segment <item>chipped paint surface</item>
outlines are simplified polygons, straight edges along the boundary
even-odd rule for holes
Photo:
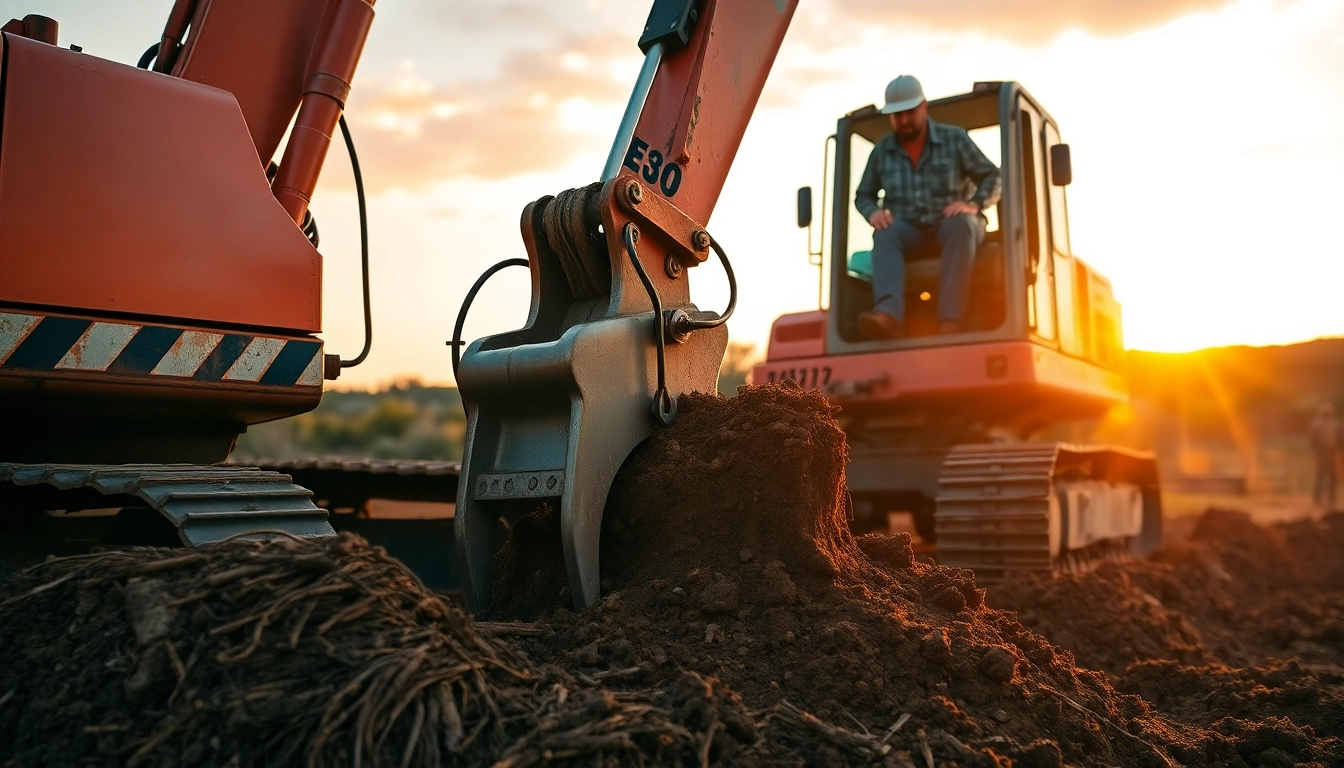
[[[251,381],[256,382],[260,379],[278,354],[285,343],[284,339],[266,338],[257,337],[253,339],[243,353],[224,376],[225,380]]]
[[[3,363],[19,344],[38,323],[40,319],[38,316],[24,314],[2,313],[0,317],[0,363]]]
[[[111,365],[140,330],[141,326],[114,323],[94,322],[54,367],[58,369],[104,371]]]
[[[319,386],[322,384],[323,364],[323,355],[320,348],[318,354],[315,355],[297,381],[295,385],[304,386]]]
[[[273,387],[321,387],[324,361],[321,341],[310,337],[254,337],[243,334],[130,323],[97,321],[61,315],[36,315],[0,311],[0,375],[21,371],[47,371],[77,374],[88,373],[212,382],[229,381]]]
[[[155,375],[186,377],[193,376],[205,360],[218,345],[223,338],[223,334],[198,331],[184,331],[183,333],[151,372]]]

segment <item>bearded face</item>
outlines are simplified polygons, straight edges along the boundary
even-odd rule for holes
[[[927,102],[923,102],[914,108],[889,114],[889,120],[896,138],[903,143],[907,143],[918,140],[925,132],[927,125]]]

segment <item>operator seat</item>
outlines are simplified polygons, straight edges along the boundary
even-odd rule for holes
[[[978,251],[972,269],[969,299],[963,325],[966,332],[979,332],[997,329],[1003,322],[1006,310],[1004,277],[1005,272],[1001,230],[988,231]],[[937,312],[941,268],[939,247],[936,242],[906,253],[905,316],[906,337],[937,335]],[[844,290],[847,299],[841,331],[846,338],[858,340],[857,317],[859,313],[871,310],[873,303],[871,280],[871,251],[857,251],[850,255]]]

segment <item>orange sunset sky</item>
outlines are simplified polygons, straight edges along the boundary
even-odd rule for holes
[[[886,81],[901,73],[917,74],[931,98],[968,90],[974,80],[1020,80],[1052,113],[1073,150],[1074,183],[1069,192],[1074,251],[1109,277],[1123,306],[1127,347],[1171,352],[1225,344],[1273,344],[1344,334],[1344,237],[1340,209],[1344,178],[1344,0],[802,0],[711,222],[737,269],[742,298],[730,326],[733,339],[763,346],[773,316],[815,306],[817,271],[807,263],[805,234],[794,227],[794,193],[801,184],[821,185],[822,144],[840,114],[881,99]],[[499,259],[525,255],[516,222],[526,202],[597,179],[641,59],[636,44],[649,3],[629,0],[381,0],[347,112],[369,190],[375,344],[367,364],[346,372],[337,386],[362,388],[405,377],[451,383],[447,340],[461,297],[482,270]],[[356,211],[349,165],[338,141],[314,201],[325,259],[325,337],[329,350],[351,357],[362,343]],[[132,64],[160,33],[172,0],[0,0],[0,17],[39,13],[60,21],[62,45],[79,44],[88,53]],[[525,319],[529,289],[522,269],[498,276],[479,298],[466,331],[471,338],[516,327]],[[719,308],[727,298],[723,275],[711,264],[692,273],[693,296],[701,307]]]

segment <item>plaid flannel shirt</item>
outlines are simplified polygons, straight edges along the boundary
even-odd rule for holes
[[[996,166],[986,158],[964,129],[929,119],[927,140],[917,165],[912,167],[909,156],[892,133],[878,140],[871,154],[856,191],[855,206],[867,220],[882,206],[891,211],[895,218],[927,227],[942,219],[944,207],[954,202],[965,201],[977,203],[982,210],[997,202],[1001,189],[1000,173]],[[885,190],[885,206],[879,205],[878,190]]]

